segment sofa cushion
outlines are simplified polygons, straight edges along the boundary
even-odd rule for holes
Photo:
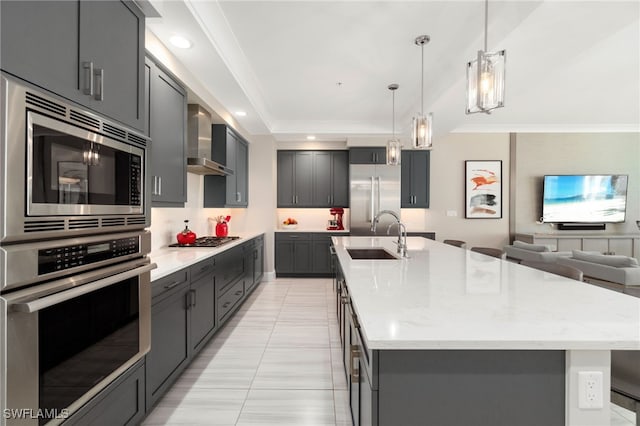
[[[519,248],[526,250],[538,252],[548,252],[552,250],[547,246],[545,245],[540,245],[532,244],[524,242],[517,240],[513,241],[513,246]]]
[[[581,251],[577,250],[572,250],[572,257],[575,259],[619,268],[630,267],[639,267],[637,259],[631,257],[615,255],[606,255]]]

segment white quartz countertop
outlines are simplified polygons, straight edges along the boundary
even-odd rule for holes
[[[157,268],[151,271],[151,281],[157,280],[173,273],[179,270],[197,263],[203,260],[221,253],[229,249],[239,245],[262,234],[262,232],[257,232],[253,233],[245,233],[234,235],[241,237],[238,239],[218,247],[164,247],[160,249],[152,251],[149,255],[152,262],[157,264]]]
[[[350,230],[347,229],[343,230],[329,230],[325,228],[299,228],[280,228],[275,231],[278,232],[290,232],[313,233],[326,233],[349,234]]]
[[[352,260],[345,248],[381,247],[395,254],[395,237],[332,237],[362,331],[370,349],[524,349],[579,350],[640,349],[640,299],[591,285],[419,237],[408,237],[409,260]]]

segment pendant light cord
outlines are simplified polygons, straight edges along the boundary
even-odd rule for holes
[[[487,46],[488,22],[488,0],[485,0],[485,16],[484,35],[484,51],[486,54],[487,50]]]
[[[392,139],[396,140],[395,139],[395,90],[392,90]]]
[[[422,42],[421,47],[421,115],[424,116],[424,42]]]

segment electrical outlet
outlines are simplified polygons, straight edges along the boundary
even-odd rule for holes
[[[455,210],[447,210],[446,212],[446,216],[453,217],[457,217],[457,211]]]
[[[601,371],[580,371],[578,374],[578,395],[579,399],[578,404],[578,408],[583,409],[602,409],[604,405],[603,374]]]

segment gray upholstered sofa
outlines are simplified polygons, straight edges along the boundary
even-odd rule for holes
[[[549,246],[532,244],[516,240],[510,245],[504,246],[504,250],[507,256],[507,259],[517,261],[554,262],[560,257],[567,257],[571,256],[571,252],[567,251],[561,252],[553,252]]]
[[[637,259],[625,256],[609,255],[605,255],[593,252],[585,252],[574,249],[571,256],[558,259],[558,263],[571,266],[581,270],[584,274],[585,280],[597,284],[602,284],[606,287],[627,293],[632,293],[636,290],[640,291],[640,267]],[[614,286],[608,286],[605,284],[614,284]]]

